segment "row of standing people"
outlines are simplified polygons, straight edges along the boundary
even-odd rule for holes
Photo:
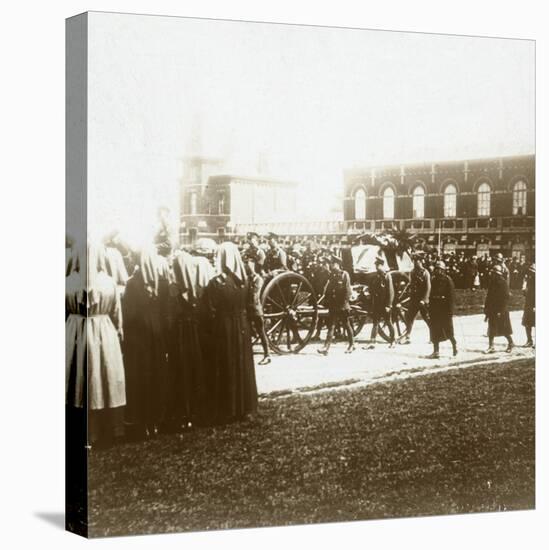
[[[504,258],[503,254],[499,252],[493,255],[467,256],[462,252],[457,253],[424,253],[424,266],[433,274],[436,262],[441,261],[445,262],[447,275],[451,277],[455,287],[459,289],[470,289],[487,288],[491,270],[494,265],[503,263],[509,275],[509,284],[511,290],[521,290],[529,267],[524,256],[520,258]],[[249,232],[246,241],[238,244],[241,249],[250,248],[260,256],[260,261],[267,271],[276,266],[285,269],[306,271],[311,263],[318,262],[323,258],[329,258],[333,255],[341,257],[341,244],[309,239],[302,244],[293,242],[286,243],[275,234],[270,232],[263,240],[257,233]]]
[[[257,411],[257,393],[249,319],[252,284],[238,250],[234,243],[222,243],[218,249],[214,268],[206,258],[194,257],[181,250],[170,260],[152,248],[137,253],[133,274],[125,281],[121,263],[115,271],[111,259],[117,255],[101,246],[91,246],[73,253],[69,266],[66,284],[66,399],[69,417],[77,419],[88,413],[88,444],[111,441],[124,435],[133,438],[153,436],[160,430],[175,431],[190,425],[210,425],[238,420]]]
[[[381,256],[375,260],[376,271],[367,285],[371,296],[372,330],[367,349],[375,349],[377,335],[381,324],[387,328],[390,347],[397,343],[409,344],[415,318],[420,315],[428,326],[433,349],[430,358],[437,359],[440,355],[440,344],[445,341],[451,342],[453,356],[459,354],[453,324],[456,297],[454,280],[447,272],[447,265],[441,260],[436,261],[432,273],[424,264],[424,256],[416,254],[414,258],[414,267],[410,275],[410,297],[405,317],[406,331],[397,341],[392,321],[393,304],[395,293],[392,275]],[[507,340],[507,351],[511,352],[514,346],[509,311],[509,273],[502,261],[496,258],[488,276],[487,291],[484,308],[485,320],[488,324],[488,353],[494,352],[494,339],[504,336]],[[348,273],[342,270],[341,259],[332,255],[330,262],[330,273],[326,289],[328,312],[327,326],[328,330],[324,346],[317,351],[327,356],[333,338],[334,326],[338,323],[344,330],[348,341],[347,354],[355,350],[353,332],[350,323],[352,290]],[[527,271],[524,283],[524,310],[522,322],[526,332],[526,347],[534,347],[532,330],[535,325],[535,265],[531,264]]]

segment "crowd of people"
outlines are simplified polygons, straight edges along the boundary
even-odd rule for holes
[[[66,382],[67,414],[75,427],[80,417],[88,411],[88,443],[93,446],[109,444],[123,437],[134,440],[154,436],[160,432],[174,432],[198,425],[215,425],[240,420],[257,411],[257,391],[249,319],[251,279],[235,243],[225,242],[217,248],[214,260],[180,250],[164,256],[160,248],[153,246],[124,256],[119,249],[102,244],[74,245],[67,263],[66,300]]]
[[[264,244],[257,233],[249,233],[245,242],[223,242],[218,245],[208,239],[200,239],[191,250],[174,249],[162,210],[153,244],[136,251],[125,245],[116,232],[106,237],[102,243],[80,245],[71,241],[66,266],[66,393],[68,418],[77,421],[88,411],[88,445],[106,445],[123,437],[135,440],[203,425],[215,425],[240,420],[256,412],[258,400],[251,335],[256,334],[264,352],[259,364],[270,364],[271,356],[265,330],[260,294],[266,277],[279,270],[305,270],[319,279],[312,284],[325,295],[328,314],[324,321],[327,332],[325,343],[318,351],[327,356],[337,326],[342,327],[348,341],[347,354],[356,349],[350,320],[352,287],[338,247],[321,247],[305,242],[301,249],[283,247],[275,234],[268,234]],[[487,288],[485,309],[489,341],[488,353],[494,352],[494,337],[506,336],[510,352],[514,346],[507,302],[517,269],[526,296],[523,323],[526,329],[528,346],[533,346],[532,329],[535,325],[535,265],[506,264],[501,254],[490,260],[416,253],[410,279],[410,297],[405,334],[396,340],[391,320],[394,291],[392,276],[382,255],[375,259],[376,269],[368,285],[372,300],[372,333],[368,349],[375,349],[378,328],[383,322],[390,332],[390,344],[410,342],[414,320],[419,313],[429,326],[434,358],[439,358],[439,343],[449,339],[455,356],[458,351],[453,329],[456,277],[464,288]],[[318,339],[323,324],[317,326]]]
[[[454,252],[437,252],[432,247],[422,252],[424,265],[432,274],[437,261],[443,261],[456,289],[468,289],[475,290],[480,288],[487,289],[489,276],[493,265],[503,259],[510,275],[509,282],[511,290],[521,290],[530,265],[525,256],[504,257],[502,253],[475,255],[466,255],[464,251]],[[276,247],[284,252],[284,267],[292,270],[301,271],[312,261],[329,261],[330,257],[335,256],[342,257],[341,250],[349,244],[340,240],[315,237],[305,238],[283,239],[274,235],[277,240]],[[254,242],[253,246],[258,247],[266,253],[271,249],[271,233],[262,238],[252,232]],[[249,236],[245,239],[237,239],[236,243],[240,250],[244,250],[251,245]]]

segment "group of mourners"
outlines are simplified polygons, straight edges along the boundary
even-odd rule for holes
[[[173,432],[199,425],[217,425],[239,420],[254,414],[257,407],[257,394],[250,324],[256,319],[254,307],[254,278],[233,242],[220,243],[214,259],[180,250],[173,253],[157,245],[124,256],[117,247],[95,244],[80,248],[74,244],[67,263],[66,297],[66,399],[69,424],[76,425],[88,411],[88,444],[93,445],[109,444],[120,438],[138,439],[153,437],[159,432]]]
[[[210,246],[199,243],[190,251],[173,249],[167,225],[161,216],[160,227],[151,246],[133,252],[114,233],[101,243],[81,247],[71,242],[66,267],[66,397],[68,423],[76,425],[87,415],[87,443],[92,445],[110,443],[121,438],[138,439],[153,437],[160,432],[174,432],[197,426],[222,424],[242,419],[256,412],[258,400],[251,335],[256,334],[264,352],[259,364],[268,364],[271,360],[265,329],[260,293],[267,275],[292,268],[289,256],[273,233],[267,236],[268,247],[262,247],[257,233],[248,233],[246,246],[239,248],[233,241]],[[458,352],[453,326],[455,285],[444,261],[438,259],[431,270],[425,266],[426,255],[415,253],[405,333],[396,340],[391,317],[395,292],[392,275],[381,255],[375,260],[376,270],[368,282],[368,290],[372,300],[372,333],[367,349],[374,349],[381,324],[389,330],[390,344],[409,343],[415,318],[420,314],[429,326],[434,358],[439,357],[439,344],[449,339],[455,356]],[[309,272],[316,290],[323,292],[328,310],[326,340],[318,352],[327,356],[336,328],[343,328],[348,341],[347,354],[356,350],[350,319],[352,292],[351,281],[339,255],[330,253],[319,256],[309,246],[300,256],[301,266],[322,263],[324,269]],[[510,272],[502,258],[496,257],[487,280],[485,311],[488,324],[489,352],[494,352],[494,338],[506,336],[510,352],[514,346],[508,308]],[[523,318],[528,346],[533,346],[532,329],[535,325],[535,267],[532,263],[524,276],[525,305]],[[318,324],[316,338],[323,326]]]

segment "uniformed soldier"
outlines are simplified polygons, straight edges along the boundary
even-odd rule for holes
[[[501,266],[503,274],[508,284],[509,284],[510,280],[510,274],[509,270],[504,261],[504,258],[501,252],[498,252],[494,258],[494,265],[498,265]]]
[[[429,317],[428,308],[431,285],[431,277],[429,271],[423,266],[423,259],[418,253],[414,257],[414,268],[411,272],[410,279],[410,294],[409,307],[406,316],[406,331],[402,338],[404,344],[409,344],[413,324],[418,313],[420,313],[425,322],[429,327]]]
[[[326,290],[330,279],[330,260],[324,255],[321,254],[317,255],[315,260],[309,267],[309,279],[314,290],[318,301],[326,294]],[[313,341],[319,341],[321,337],[321,332],[326,324],[323,316],[319,316],[315,333],[312,338]]]
[[[514,346],[512,335],[512,329],[508,307],[510,294],[508,280],[501,264],[496,264],[492,269],[492,273],[488,287],[484,309],[485,315],[485,319],[488,323],[488,330],[489,346],[486,353],[495,353],[494,338],[500,336],[504,336],[508,343],[507,352],[511,352]]]
[[[255,232],[247,232],[247,241],[249,246],[246,252],[246,257],[253,257],[254,261],[255,268],[255,272],[261,276],[263,276],[265,265],[266,255],[264,251],[259,246],[259,235]]]
[[[277,270],[287,270],[287,260],[286,253],[278,243],[278,236],[272,232],[267,235],[268,239],[269,249],[266,255],[265,264],[265,271],[270,272]]]
[[[350,303],[352,292],[349,274],[342,269],[342,259],[334,255],[331,258],[331,272],[326,291],[326,303],[328,307],[328,314],[327,325],[328,331],[324,347],[317,350],[320,354],[327,355],[333,338],[336,323],[340,323],[344,328],[348,341],[348,346],[345,353],[351,353],[355,350],[354,343],[354,338],[349,316],[351,310]]]
[[[455,300],[455,289],[453,281],[446,273],[446,266],[444,262],[439,260],[435,263],[433,276],[431,282],[431,290],[429,302],[430,334],[433,345],[433,353],[428,357],[434,359],[439,359],[439,345],[441,341],[450,340],[453,350],[453,355],[457,356],[457,344],[454,336],[453,321],[453,316]]]
[[[265,331],[263,312],[260,295],[263,284],[263,278],[257,273],[256,258],[254,254],[249,254],[244,258],[246,271],[249,279],[248,289],[247,312],[248,318],[253,331],[254,329],[260,339],[262,346],[264,355],[263,359],[258,363],[261,365],[265,365],[271,362],[268,343]]]
[[[316,256],[312,248],[312,243],[310,240],[305,243],[305,249],[302,254],[301,261],[303,272],[307,272],[311,266],[312,263],[316,261]]]
[[[380,323],[385,322],[390,334],[390,346],[393,346],[395,341],[395,333],[391,317],[391,313],[394,297],[394,287],[392,277],[390,273],[386,268],[385,261],[383,257],[378,256],[375,261],[376,272],[373,277],[368,286],[372,299],[372,322],[371,341],[369,345],[365,348],[370,350],[375,348],[378,331]]]

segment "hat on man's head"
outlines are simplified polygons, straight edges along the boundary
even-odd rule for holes
[[[252,232],[248,232],[246,236],[247,239],[258,238],[260,238],[259,237],[258,233],[251,231]]]
[[[497,261],[503,261],[503,256],[501,252],[500,252],[496,253],[496,254],[494,258]]]
[[[267,234],[267,238],[270,239],[279,239],[279,237],[276,233],[272,232],[268,232]]]
[[[442,270],[446,270],[446,264],[442,261],[440,260],[435,263],[435,268],[442,269]]]

